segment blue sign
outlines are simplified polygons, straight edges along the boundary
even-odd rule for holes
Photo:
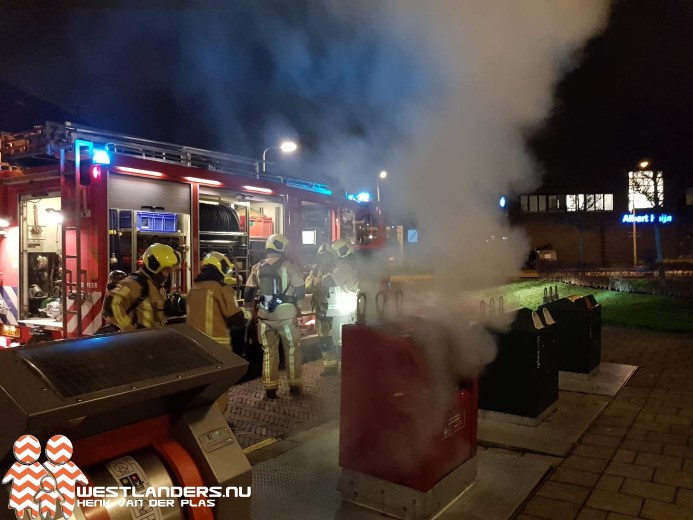
[[[622,223],[654,223],[657,219],[659,223],[664,224],[671,223],[673,220],[673,216],[668,214],[662,214],[658,215],[652,214],[634,215],[631,213],[622,215]]]
[[[408,231],[407,229],[407,242],[410,243],[417,243],[418,241],[418,230],[413,229],[409,229]]]

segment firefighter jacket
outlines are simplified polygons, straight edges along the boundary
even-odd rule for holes
[[[305,281],[305,292],[308,294],[312,294],[311,301],[311,308],[320,316],[325,316],[328,304],[329,290],[322,285],[322,280],[316,283],[317,277],[322,278],[330,272],[330,270],[321,268],[318,266],[311,270]]]
[[[214,280],[196,281],[186,296],[187,312],[186,323],[207,335],[220,344],[230,346],[230,319],[240,313],[240,323],[243,324],[242,311],[236,303],[236,291],[231,285],[227,285]]]
[[[135,330],[137,328],[154,328],[163,327],[167,320],[164,310],[166,301],[166,292],[164,288],[157,285],[144,270],[140,268],[137,272],[138,278],[130,276],[120,281],[114,290],[111,306],[112,316],[109,320],[123,332]],[[146,281],[146,289],[143,285]],[[138,280],[142,280],[142,284]]]
[[[292,320],[298,316],[297,302],[305,296],[305,290],[303,277],[299,269],[294,263],[278,254],[269,253],[265,259],[253,266],[247,283],[246,288],[259,290],[261,286],[260,273],[262,266],[268,264],[275,268],[278,284],[277,292],[281,295],[282,303],[272,310],[267,307],[267,302],[260,303],[258,310],[258,319],[267,321],[284,320]],[[262,297],[266,295],[258,294]]]
[[[322,284],[329,292],[327,300],[327,307],[326,316],[345,316],[350,315],[356,312],[359,284],[354,266],[348,261],[342,261],[337,263],[336,267],[329,273],[324,276],[322,280]]]

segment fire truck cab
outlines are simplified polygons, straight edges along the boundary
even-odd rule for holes
[[[327,185],[261,173],[256,159],[154,141],[66,123],[48,122],[23,133],[0,133],[0,284],[0,347],[48,339],[67,338],[93,334],[102,324],[101,310],[109,272],[116,268],[131,273],[139,268],[141,253],[152,243],[166,243],[180,254],[182,268],[171,276],[166,288],[173,299],[186,293],[199,269],[201,258],[211,250],[221,251],[235,262],[240,291],[251,267],[264,256],[265,239],[272,233],[284,233],[292,241],[294,255],[307,266],[312,264],[319,244],[345,238],[357,243],[372,225],[369,205],[334,196]]]

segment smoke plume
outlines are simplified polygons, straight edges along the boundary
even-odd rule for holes
[[[495,343],[484,327],[467,327],[468,322],[478,319],[478,304],[464,296],[468,290],[500,284],[519,271],[530,246],[520,229],[510,228],[505,211],[498,206],[501,195],[511,200],[536,188],[539,177],[523,143],[524,131],[541,121],[551,108],[552,88],[563,70],[572,66],[582,44],[604,23],[608,3],[598,0],[535,0],[520,2],[512,0],[473,1],[437,0],[433,5],[414,1],[390,0],[384,21],[388,32],[403,45],[415,50],[434,80],[430,98],[421,98],[407,113],[406,144],[395,150],[388,167],[389,177],[380,185],[385,209],[398,208],[415,222],[420,241],[404,250],[410,268],[435,274],[431,280],[408,287],[405,314],[423,317],[442,325],[436,335],[429,330],[414,332],[426,346],[441,390],[430,402],[423,424],[440,425],[440,417],[447,412],[450,392],[458,378],[475,374],[495,356]],[[511,315],[499,316],[495,328],[508,327]],[[454,349],[441,348],[452,342]]]

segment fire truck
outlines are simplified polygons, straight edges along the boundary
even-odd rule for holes
[[[252,265],[264,257],[265,238],[273,233],[283,233],[295,244],[294,253],[305,265],[313,262],[319,244],[342,238],[358,243],[371,225],[371,209],[368,205],[335,196],[325,184],[265,173],[256,159],[149,140],[90,128],[67,122],[47,122],[24,133],[0,133],[0,347],[21,344],[41,338],[56,339],[93,335],[102,324],[101,310],[109,272],[117,268],[129,273],[138,269],[142,252],[153,242],[169,244],[181,255],[181,269],[173,274],[166,288],[171,295],[186,294],[205,254],[216,249],[234,260],[240,280],[246,279]]]

